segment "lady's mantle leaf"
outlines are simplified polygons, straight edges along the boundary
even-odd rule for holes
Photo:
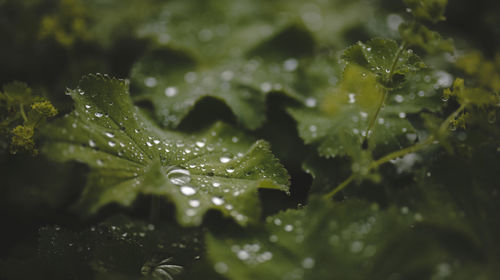
[[[299,133],[306,143],[318,145],[319,154],[326,157],[331,157],[347,155],[355,158],[360,156],[362,144],[366,136],[369,123],[382,99],[384,88],[377,82],[374,74],[359,66],[350,64],[346,67],[342,81],[334,91],[327,94],[321,102],[321,110],[306,108],[290,108],[289,111],[298,123]],[[411,124],[407,119],[407,114],[416,113],[426,108],[433,110],[437,108],[435,95],[431,95],[433,91],[431,83],[422,82],[422,89],[428,89],[428,91],[415,92],[414,89],[404,86],[402,90],[395,91],[385,99],[385,106],[381,110],[368,137],[368,149],[374,149],[382,146],[396,148],[410,144],[416,140],[416,135]],[[424,76],[418,79],[423,80]]]
[[[239,132],[219,122],[205,131],[195,135],[189,135],[160,129],[144,116],[132,103],[129,97],[127,82],[98,75],[90,75],[83,78],[78,89],[69,91],[75,102],[75,110],[64,118],[47,127],[43,133],[49,140],[44,148],[46,154],[56,160],[75,160],[88,164],[91,169],[86,187],[77,207],[83,214],[93,214],[104,205],[115,202],[126,206],[131,204],[138,194],[152,194],[167,197],[176,204],[178,218],[182,224],[199,224],[206,210],[214,208],[234,217],[242,224],[259,217],[257,190],[262,187],[287,191],[288,177],[286,171],[270,152],[268,143],[261,141],[254,142]]]
[[[342,57],[348,64],[353,63],[363,67],[376,74],[379,78],[381,82],[391,84],[392,81],[399,76],[404,76],[408,74],[422,69],[426,67],[422,60],[410,50],[402,50],[396,62],[395,61],[400,48],[396,42],[392,40],[379,38],[375,38],[365,43],[360,42],[346,49]]]
[[[421,216],[408,214],[408,208],[400,211],[394,209],[378,210],[378,206],[353,201],[336,205],[315,200],[304,209],[287,211],[268,218],[265,227],[237,237],[216,237],[209,235],[207,240],[208,254],[218,272],[226,275],[231,279],[387,279],[391,273],[401,273],[408,276],[414,273],[431,273],[426,269],[434,267],[436,258],[421,258],[430,256],[429,251],[440,249],[432,248],[419,249],[411,247],[426,238],[419,238],[416,233],[412,242],[397,245],[413,250],[412,256],[405,255],[405,264],[399,267],[398,261],[383,263],[384,258],[403,258],[403,252],[391,243],[410,233],[410,226]]]

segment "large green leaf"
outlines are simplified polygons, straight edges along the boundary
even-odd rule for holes
[[[234,60],[207,68],[196,66],[185,60],[181,63],[164,64],[153,67],[151,61],[168,61],[167,52],[158,50],[143,58],[135,67],[133,73],[133,81],[143,94],[138,98],[150,100],[154,105],[157,117],[163,125],[173,127],[179,124],[201,99],[211,97],[226,103],[240,123],[247,128],[254,129],[260,127],[265,120],[266,102],[266,96],[269,92],[279,90],[300,98],[289,85],[293,83],[295,76],[294,71],[298,68],[299,61],[294,58],[289,58],[282,61],[271,63],[258,58],[246,60],[242,59]],[[203,112],[207,115],[213,112]]]
[[[452,260],[441,246],[437,235],[424,233],[420,228],[421,214],[413,213],[407,208],[380,210],[376,204],[370,205],[353,201],[336,205],[324,201],[314,200],[305,209],[289,210],[268,218],[264,227],[247,234],[235,236],[226,233],[225,237],[208,235],[207,245],[208,253],[216,270],[232,279],[388,279],[397,274],[402,279],[438,279],[434,268],[442,262]],[[409,227],[415,226],[415,233]]]
[[[257,190],[262,187],[287,191],[288,177],[287,173],[270,151],[267,143],[262,141],[255,142],[240,132],[220,123],[218,123],[198,134],[189,135],[160,129],[131,104],[128,91],[128,82],[99,75],[92,75],[82,78],[78,89],[67,92],[75,100],[75,111],[47,127],[44,132],[47,141],[43,151],[51,158],[62,161],[75,160],[87,164],[91,169],[86,187],[77,206],[81,213],[88,214],[94,213],[101,207],[110,203],[118,203],[126,206],[131,204],[138,194],[155,194],[172,200],[177,207],[177,217],[182,224],[199,224],[205,212],[210,209],[217,209],[236,218],[239,223],[244,224],[259,217]]]

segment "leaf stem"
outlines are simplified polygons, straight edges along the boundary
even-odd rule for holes
[[[28,122],[28,119],[24,109],[24,107],[22,103],[18,106],[20,107],[20,112],[22,117],[24,121],[24,122]]]
[[[374,126],[375,123],[388,95],[389,90],[386,88],[384,92],[378,105],[374,115],[373,115],[365,132],[365,136],[364,137],[363,142],[364,144],[367,140],[369,136],[369,132],[373,130]],[[390,82],[394,73],[394,71],[401,56],[402,52],[406,49],[408,43],[404,42],[400,45],[400,46],[392,62],[390,70],[386,82]]]
[[[435,138],[432,134],[424,141],[403,149],[390,153],[375,161],[368,167],[368,172],[392,160],[406,155],[412,153],[416,152],[424,148],[433,143]],[[460,112],[464,110],[467,104],[462,104],[460,107],[447,117],[447,118],[440,126],[438,133],[441,135],[445,133],[448,126],[457,116]],[[342,190],[350,184],[355,178],[355,174],[351,174],[348,178],[331,191],[322,197],[326,199],[330,199],[336,194]]]

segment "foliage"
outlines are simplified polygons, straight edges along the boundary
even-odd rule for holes
[[[497,221],[500,135],[497,116],[500,104],[500,51],[495,46],[498,30],[497,3],[487,3],[482,20],[473,17],[473,2],[458,0],[453,4],[445,0],[265,1],[204,1],[0,0],[0,29],[5,40],[1,47],[0,144],[2,178],[0,199],[6,235],[0,244],[0,279],[490,279],[500,274],[500,227]]]

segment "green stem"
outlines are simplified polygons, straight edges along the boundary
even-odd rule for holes
[[[384,92],[379,103],[374,115],[373,115],[365,132],[363,143],[367,140],[369,136],[369,132],[373,130],[374,129],[374,125],[383,106],[388,95],[388,89],[384,89]],[[408,43],[404,42],[400,45],[400,46],[391,65],[391,66],[386,82],[390,82],[394,73],[394,71],[401,56],[402,52],[406,49]]]
[[[432,144],[435,139],[435,137],[431,135],[424,141],[411,146],[404,149],[400,150],[390,153],[375,161],[369,166],[368,171],[370,171],[377,168],[383,164],[400,157],[402,157],[408,154],[416,152]],[[442,136],[446,131],[449,125],[465,108],[467,104],[463,104],[448,117],[441,125],[438,132]],[[326,199],[330,199],[336,194],[342,190],[350,184],[355,178],[355,174],[351,174],[348,178],[331,191],[322,197]]]
[[[24,122],[28,122],[28,119],[26,113],[25,113],[23,104],[22,103],[18,106],[20,107],[20,112],[22,117],[24,121]]]

